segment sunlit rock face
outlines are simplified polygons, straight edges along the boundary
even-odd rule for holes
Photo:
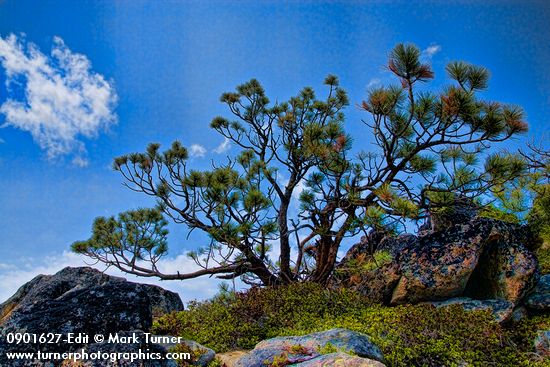
[[[455,216],[446,212],[443,218],[432,216],[431,225],[424,226],[417,236],[409,234],[398,236],[371,236],[363,238],[360,244],[353,246],[338,266],[333,279],[333,285],[349,287],[358,290],[374,301],[392,305],[446,300],[458,297],[467,297],[474,300],[505,300],[513,306],[518,305],[538,281],[539,275],[537,260],[531,251],[536,242],[527,227],[478,216],[474,208],[460,207]],[[374,254],[370,253],[371,249],[375,249]]]

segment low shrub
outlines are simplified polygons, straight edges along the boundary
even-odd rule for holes
[[[389,366],[458,366],[467,364],[475,366],[549,366],[533,357],[532,342],[537,329],[550,327],[550,316],[541,316],[506,327],[499,325],[488,311],[467,312],[458,306],[437,309],[430,305],[407,305],[392,307],[368,304],[362,296],[349,290],[332,290],[313,284],[297,284],[289,286],[261,289],[252,289],[246,293],[224,294],[205,302],[192,302],[187,310],[162,317],[154,325],[152,332],[185,336],[220,352],[236,349],[252,349],[259,341],[276,336],[299,335],[340,327],[368,334],[383,351]]]
[[[362,297],[354,292],[344,289],[336,291],[328,290],[316,284],[301,284],[292,286],[268,288],[254,288],[242,293],[224,293],[208,301],[202,302],[191,302],[185,311],[169,314],[157,320],[153,327],[153,331],[162,334],[181,335],[194,340],[202,344],[214,346],[215,351],[225,351],[240,348],[249,350],[262,340],[277,336],[281,330],[294,328],[298,325],[312,325],[321,317],[347,314],[351,312],[364,302]]]
[[[538,260],[540,268],[542,274],[550,274],[550,243],[544,243],[540,248],[536,250],[535,254]]]

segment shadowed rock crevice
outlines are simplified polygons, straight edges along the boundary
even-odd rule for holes
[[[505,244],[501,244],[497,241],[489,241],[485,246],[476,266],[469,279],[463,296],[479,300],[500,298],[498,279],[499,275],[498,252],[498,246],[505,246]]]
[[[485,245],[475,268],[468,282],[464,292],[464,296],[479,300],[494,299],[504,299],[516,304],[520,301],[535,284],[538,278],[538,269],[536,260],[533,254],[524,246],[514,242],[510,243],[502,239],[490,240]]]

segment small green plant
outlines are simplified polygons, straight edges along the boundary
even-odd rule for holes
[[[393,258],[390,252],[385,250],[381,250],[383,251],[378,251],[373,254],[373,258],[371,262],[368,263],[368,266],[365,266],[365,270],[368,271],[374,270],[379,268],[392,262]]]
[[[217,358],[215,358],[215,359],[208,363],[207,367],[227,367],[227,365]]]
[[[546,243],[544,243],[540,248],[535,251],[535,254],[538,260],[540,268],[540,270],[543,275],[548,274],[550,274],[550,242]]]
[[[488,205],[482,207],[479,213],[479,216],[487,218],[495,219],[511,223],[519,224],[521,221],[516,214],[509,212],[499,208],[492,204]]]
[[[270,367],[282,367],[286,366],[291,363],[286,353],[283,353],[283,354],[275,356],[273,360],[273,361],[270,362],[267,360],[263,363]]]
[[[318,351],[321,355],[335,353],[339,351],[338,348],[331,343],[328,343],[323,346],[322,346],[317,349]]]
[[[312,354],[312,351],[306,347],[299,344],[297,345],[293,345],[289,347],[288,348],[288,352],[290,352],[292,354],[308,355]]]
[[[345,353],[349,355],[357,355],[354,351],[346,349],[339,348],[329,342],[324,345],[317,348],[317,351],[322,355],[334,353],[341,352]]]

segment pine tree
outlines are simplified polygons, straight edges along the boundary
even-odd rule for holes
[[[421,53],[416,46],[399,44],[390,53],[388,68],[399,84],[372,89],[361,105],[366,114],[364,123],[372,134],[376,149],[352,155],[351,138],[344,130],[344,111],[349,99],[335,76],[329,75],[325,81],[328,91],[325,98],[318,99],[312,88],[305,88],[296,96],[285,102],[271,103],[259,82],[254,79],[221,96],[233,118],[217,117],[212,120],[211,127],[239,148],[240,154],[206,172],[189,168],[187,149],[177,142],[163,152],[158,144],[150,144],[145,153],[135,153],[116,158],[113,165],[131,189],[155,197],[159,203],[156,208],[128,212],[117,218],[98,218],[94,224],[92,239],[73,244],[73,250],[130,273],[167,279],[188,279],[203,275],[214,275],[226,279],[241,277],[245,282],[266,285],[281,284],[299,281],[327,282],[335,266],[342,241],[374,228],[395,229],[404,221],[423,219],[429,210],[448,207],[457,195],[482,200],[494,189],[519,176],[527,169],[526,161],[516,154],[495,153],[492,144],[502,142],[528,130],[520,107],[481,100],[477,93],[487,88],[489,75],[485,68],[462,62],[449,63],[446,70],[453,83],[438,93],[425,91],[419,86],[435,78],[430,65],[421,62]],[[209,245],[188,255],[202,268],[198,271],[167,274],[160,272],[156,265],[159,258],[166,254],[164,217],[209,235]],[[115,234],[102,237],[101,233],[110,231]],[[279,254],[277,259],[270,258],[274,252]],[[136,223],[127,223],[127,215]]]

